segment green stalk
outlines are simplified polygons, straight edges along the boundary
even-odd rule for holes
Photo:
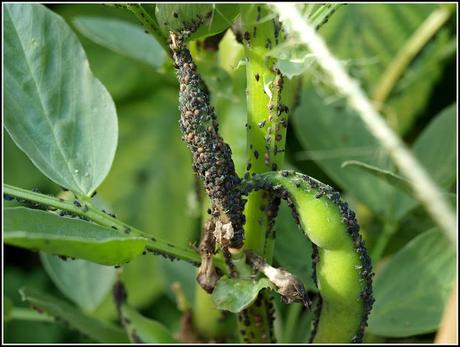
[[[261,21],[272,14],[265,5],[241,5],[241,16],[243,43],[245,48],[247,85],[247,151],[248,163],[246,176],[278,169],[283,166],[288,110],[281,102],[283,85],[287,82],[275,66],[276,59],[268,57],[269,52],[284,39],[280,24],[277,18]],[[273,224],[278,206],[275,199],[267,193],[261,192],[254,192],[248,198],[245,210],[246,221],[245,228],[245,248],[263,256],[267,261],[271,262],[274,245],[274,233]],[[239,314],[239,322],[240,338],[245,342],[271,342],[275,340],[273,334],[273,305],[270,300],[268,291],[264,290],[259,295],[256,302]]]
[[[148,239],[146,248],[150,251],[172,256],[178,259],[198,264],[201,262],[199,254],[193,250],[173,245],[165,241],[156,238],[153,234],[142,231],[101,211],[93,205],[90,199],[86,197],[79,197],[81,207],[75,206],[72,201],[67,201],[54,197],[12,186],[4,183],[4,194],[5,194],[62,210],[67,211],[79,216],[85,217],[98,224],[104,226],[111,228],[113,226],[117,228],[118,232],[122,233],[129,228],[131,234],[134,235],[144,237]],[[226,274],[227,270],[223,259],[215,257],[214,264]]]
[[[54,318],[45,314],[43,314],[31,309],[19,307],[13,307],[10,313],[9,314],[9,319],[12,320],[23,320],[41,322],[54,322],[55,320]]]
[[[286,343],[292,342],[292,338],[294,333],[294,328],[295,328],[300,317],[301,312],[303,307],[299,304],[293,304],[295,305],[290,305],[287,310],[287,315],[281,342]]]
[[[276,76],[269,63],[265,58],[270,49],[275,43],[274,26],[273,21],[267,21],[257,25],[257,18],[267,16],[267,11],[264,5],[241,5],[241,11],[242,29],[246,56],[247,96],[247,140],[248,174],[259,173],[272,170],[265,162],[267,153],[265,136],[268,128],[268,118],[270,98],[264,89],[265,84],[268,88],[271,81],[275,80]],[[265,232],[268,226],[268,219],[265,210],[261,210],[261,206],[267,206],[268,200],[261,192],[255,192],[249,196],[245,211],[246,218],[245,231],[245,247],[260,255],[264,254],[265,241],[266,237]]]

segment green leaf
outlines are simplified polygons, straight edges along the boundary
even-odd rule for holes
[[[5,296],[3,302],[3,318],[5,322],[6,322],[11,319],[11,313],[13,309],[13,302],[9,297]]]
[[[167,259],[157,257],[157,261],[159,266],[159,274],[161,274],[165,283],[165,288],[170,288],[173,283],[178,282],[183,290],[185,296],[188,302],[193,302],[194,298],[196,294],[196,268],[189,263],[185,262],[172,262]],[[169,298],[173,303],[176,299],[174,292],[169,290],[165,293]]]
[[[56,191],[57,186],[43,175],[34,165],[26,155],[16,145],[8,134],[8,132],[4,132],[3,143],[3,155],[4,178],[3,182],[13,185],[29,189],[38,188],[42,191],[46,191],[51,193],[58,192]],[[5,201],[5,207],[16,202],[9,202]]]
[[[267,278],[263,277],[258,280],[242,279],[237,279],[225,277],[221,277],[216,286],[212,294],[212,298],[217,308],[221,310],[226,310],[235,313],[237,313],[249,306],[256,298],[259,292],[264,288],[272,288],[272,284]]]
[[[155,13],[159,25],[163,32],[169,37],[169,32],[174,31],[178,32],[185,28],[189,27],[194,23],[202,22],[198,30],[190,36],[189,40],[194,40],[214,35],[223,31],[227,28],[232,25],[233,21],[239,13],[239,7],[235,4],[157,4]]]
[[[20,293],[23,300],[52,316],[59,320],[66,322],[71,327],[81,332],[98,342],[108,343],[112,342],[116,343],[117,342],[123,343],[128,341],[127,337],[123,330],[110,324],[88,317],[76,308],[66,302],[54,297],[41,293],[41,292],[31,288],[21,288]]]
[[[40,256],[43,266],[54,283],[65,296],[76,304],[85,311],[93,311],[102,301],[110,291],[116,278],[116,270],[112,267],[100,265],[92,262],[77,259],[69,261],[65,261],[56,256],[41,252]]]
[[[424,166],[433,179],[441,186],[448,189],[455,182],[456,176],[456,160],[457,154],[456,137],[457,121],[456,104],[452,104],[439,113],[424,130],[417,139],[413,147],[413,150],[416,156]]]
[[[394,203],[381,203],[393,201],[397,190],[386,182],[365,172],[360,172],[356,170],[342,169],[342,162],[353,160],[365,162],[370,165],[391,171],[394,167],[389,158],[378,142],[368,130],[358,115],[344,106],[340,103],[331,103],[327,101],[316,91],[309,88],[304,91],[301,96],[301,102],[293,117],[294,131],[306,152],[295,153],[297,160],[313,160],[340,186],[349,192],[366,205],[376,214],[388,218],[394,215]]]
[[[112,265],[124,263],[134,258],[143,252],[147,240],[141,237],[129,236],[117,231],[88,222],[59,216],[53,213],[21,207],[4,209],[4,243],[32,250],[41,250],[45,252],[88,260],[105,265]]]
[[[121,309],[122,315],[126,322],[125,328],[132,343],[174,343],[175,341],[168,329],[160,323],[154,320],[145,317],[129,306],[124,304]]]
[[[370,316],[368,331],[377,335],[395,337],[401,337],[434,332],[438,327],[453,284],[456,269],[455,260],[455,249],[437,228],[433,228],[416,237],[401,250],[393,256],[376,279],[374,289],[375,304]]]
[[[15,142],[44,174],[56,183],[78,193],[90,195],[104,179],[110,169],[116,148],[117,140],[117,121],[114,103],[106,89],[91,73],[85,53],[75,35],[61,17],[39,4],[6,4],[5,9],[5,84],[9,86],[5,90],[5,127]]]
[[[123,267],[123,271],[119,278],[125,283],[126,290],[129,294],[127,301],[130,305],[136,308],[143,307],[152,302],[162,293],[165,287],[164,281],[161,275],[160,268],[157,257],[149,255],[144,257],[139,257],[135,259],[130,263]],[[152,278],[148,281],[145,281],[145,277]]]
[[[382,169],[378,167],[362,162],[354,160],[349,160],[351,161],[346,161],[342,163],[342,168],[350,167],[350,166],[369,173],[375,176],[380,178],[394,186],[399,188],[407,193],[412,194],[413,192],[412,187],[411,189],[410,181],[405,178],[404,177],[390,171]]]
[[[359,80],[364,90],[371,96],[386,71],[387,66],[396,58],[397,54],[431,13],[437,8],[437,4],[349,4],[340,8],[329,23],[322,30],[322,34],[335,56],[348,63],[348,71]],[[448,28],[444,28],[424,47],[409,65],[394,87],[382,110],[393,127],[403,134],[409,130],[416,119],[428,105],[429,97],[441,76],[443,67],[447,63],[441,53],[449,38]]]
[[[435,182],[443,189],[447,192],[455,182],[457,176],[456,171],[457,163],[456,159],[457,155],[456,135],[457,124],[456,105],[453,104],[442,111],[432,120],[419,136],[414,144],[412,149],[415,156]],[[418,201],[408,198],[399,194],[395,199],[395,207],[396,217],[400,218],[413,208],[418,205]]]
[[[283,202],[280,206],[276,222],[276,235],[277,239],[275,246],[274,257],[279,266],[296,276],[305,286],[308,290],[317,291],[317,288],[312,279],[312,264],[311,253],[312,255],[311,243],[295,222],[287,205]]]
[[[156,68],[160,67],[163,63],[166,57],[166,53],[161,46],[151,35],[147,35],[141,26],[117,19],[101,17],[87,16],[79,16],[74,19],[73,23],[81,33],[89,39],[97,43],[118,53],[148,64]]]

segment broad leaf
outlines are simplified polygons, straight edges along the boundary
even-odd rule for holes
[[[312,255],[311,243],[295,222],[290,210],[285,203],[281,203],[276,221],[276,239],[274,257],[277,263],[284,269],[293,274],[311,291],[317,291],[317,286],[313,283],[312,274],[312,264],[311,253]]]
[[[230,312],[237,313],[249,306],[257,297],[258,293],[265,288],[272,288],[272,284],[267,278],[263,277],[258,280],[242,279],[237,279],[225,277],[221,277],[216,286],[212,294],[213,301],[218,309],[230,311]]]
[[[313,160],[340,186],[350,192],[377,214],[389,217],[393,215],[394,204],[381,202],[391,202],[397,190],[382,180],[367,173],[340,167],[344,161],[355,160],[388,170],[393,170],[393,166],[388,157],[378,142],[368,130],[357,114],[338,103],[331,104],[315,91],[311,89],[307,89],[302,93],[301,102],[293,117],[294,130],[301,143],[307,151],[295,154],[298,160]]]
[[[85,53],[75,35],[61,17],[39,4],[6,4],[5,8],[5,58],[5,100],[5,126],[14,141],[29,157],[32,161],[45,175],[58,184],[78,193],[90,195],[104,179],[110,169],[116,148],[117,140],[117,122],[114,104],[107,90],[91,73]]]
[[[395,59],[398,53],[407,43],[421,25],[438,6],[434,4],[350,4],[340,8],[328,24],[321,29],[322,34],[335,56],[345,63],[349,72],[359,80],[367,94],[371,96],[386,71],[387,66]],[[395,85],[382,110],[393,127],[403,134],[409,130],[416,119],[427,105],[429,97],[441,75],[443,67],[446,61],[441,53],[449,38],[448,27],[439,31],[409,65]]]
[[[105,265],[112,265],[119,264],[129,261],[143,252],[147,241],[145,238],[126,235],[120,232],[85,221],[59,216],[53,213],[21,207],[14,207],[4,209],[4,243],[33,250],[38,250],[59,255],[84,259]]]
[[[71,327],[81,332],[98,342],[109,343],[121,343],[128,342],[128,339],[123,330],[110,324],[88,317],[76,308],[66,302],[54,297],[45,294],[31,288],[22,288],[20,291],[22,299],[35,307],[41,311],[43,311],[59,320],[65,322]]]
[[[156,68],[160,67],[163,63],[166,57],[166,53],[158,42],[152,36],[145,33],[143,28],[139,25],[133,24],[126,21],[111,18],[88,16],[80,16],[75,18],[73,22],[79,31],[89,39],[97,43],[118,53],[148,64]]]
[[[124,304],[121,309],[122,315],[126,322],[125,328],[132,343],[174,343],[175,341],[168,329],[160,323],[154,320],[145,317],[129,306]]]
[[[457,122],[456,109],[455,105],[451,105],[439,113],[423,131],[419,136],[413,146],[413,153],[433,180],[446,192],[450,189],[456,178],[456,166],[457,148],[456,143],[457,135],[456,131],[457,127]],[[398,220],[419,203],[413,199],[409,199],[405,196],[399,195],[395,200],[395,210]]]
[[[455,249],[437,228],[425,232],[415,238],[396,254],[391,259],[376,279],[374,289],[375,303],[369,319],[369,332],[377,335],[395,337],[411,336],[435,331],[438,327],[453,284],[456,269],[455,262]]]
[[[102,301],[110,291],[116,278],[116,270],[111,266],[105,266],[79,259],[68,261],[63,260],[56,256],[45,253],[39,253],[43,266],[54,283],[64,295],[85,311],[93,311]]]
[[[456,105],[453,104],[442,111],[437,115],[418,137],[413,147],[414,153],[427,170],[433,179],[441,186],[448,189],[455,181],[456,177],[457,149],[456,151],[457,120]]]
[[[157,4],[155,13],[159,26],[165,34],[169,36],[169,31],[178,31],[191,26],[195,23],[202,23],[194,34],[190,36],[190,39],[196,39],[214,35],[223,31],[227,28],[232,25],[233,21],[239,13],[239,8],[234,4],[212,4]]]
[[[351,167],[356,168],[365,172],[367,172],[375,176],[380,178],[394,186],[399,188],[407,193],[412,194],[413,192],[409,180],[393,172],[379,168],[375,166],[370,165],[366,163],[354,160],[349,160],[351,161],[346,161],[342,163],[342,168]]]

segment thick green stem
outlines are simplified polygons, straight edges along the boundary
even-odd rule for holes
[[[29,201],[35,202],[45,206],[49,206],[58,209],[70,212],[75,215],[85,217],[96,223],[110,228],[114,225],[120,233],[124,233],[125,230],[129,230],[131,234],[144,237],[148,239],[147,246],[147,250],[190,262],[195,264],[199,264],[201,260],[199,254],[193,250],[173,245],[165,241],[156,238],[153,234],[142,231],[123,222],[106,213],[102,212],[94,206],[89,198],[85,197],[79,197],[81,207],[76,206],[72,201],[67,201],[54,197],[16,187],[4,183],[4,194],[12,196]],[[215,257],[214,264],[223,271],[227,272],[223,259]]]
[[[294,333],[294,328],[295,328],[299,318],[302,310],[302,306],[298,304],[294,304],[289,306],[286,320],[286,324],[284,326],[284,330],[282,336],[281,342],[286,343],[292,342],[292,338]]]
[[[53,322],[55,321],[53,317],[47,315],[36,311],[31,309],[19,307],[13,307],[9,315],[9,319],[14,320],[22,320],[44,322]]]
[[[241,10],[242,27],[246,58],[247,94],[247,112],[248,116],[247,127],[247,133],[248,175],[272,170],[272,165],[281,166],[284,155],[281,144],[279,148],[280,152],[273,152],[273,146],[267,146],[267,139],[271,139],[274,133],[272,121],[277,119],[272,116],[278,105],[273,105],[280,99],[280,87],[275,88],[274,94],[271,90],[275,81],[282,84],[282,76],[277,74],[273,67],[273,60],[267,58],[267,54],[270,50],[279,40],[279,25],[276,19],[271,20],[261,23],[257,23],[257,19],[267,16],[269,13],[264,5],[242,5]],[[245,211],[246,218],[245,233],[245,246],[259,254],[264,255],[265,243],[269,220],[265,209],[269,203],[268,195],[257,192],[249,196]],[[271,135],[267,129],[271,129]]]
[[[265,5],[241,5],[242,34],[246,58],[247,94],[247,151],[248,161],[246,178],[255,173],[260,173],[281,168],[283,164],[288,110],[281,102],[284,78],[275,67],[276,60],[268,56],[269,51],[282,40],[282,34],[281,25],[276,17],[269,20],[261,20],[269,17],[271,13]],[[266,261],[271,262],[274,244],[274,219],[276,215],[279,201],[275,199],[267,193],[255,192],[249,196],[245,210],[246,219],[245,230],[245,248],[265,257]],[[264,289],[260,294],[255,303],[239,314],[240,337],[245,342],[271,342],[275,340],[273,333],[273,306],[267,293]]]

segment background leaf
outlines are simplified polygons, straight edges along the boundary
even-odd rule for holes
[[[388,336],[410,336],[435,331],[438,327],[453,284],[455,273],[455,252],[454,248],[436,227],[418,236],[408,243],[405,247],[392,257],[388,263],[377,277],[375,282],[374,291],[375,303],[369,319],[369,332],[377,335]]]
[[[441,186],[448,189],[456,180],[456,141],[457,118],[456,109],[456,104],[453,104],[443,110],[438,114],[433,119],[419,136],[414,144],[413,149],[416,156],[423,164],[433,179]]]
[[[417,138],[412,149],[415,156],[433,179],[447,193],[455,181],[457,176],[456,171],[457,162],[456,137],[457,122],[456,109],[455,105],[451,105],[436,115]],[[416,206],[419,203],[413,199],[409,199],[404,195],[399,194],[395,200],[395,206],[396,218],[400,218]]]
[[[147,242],[145,238],[124,235],[120,232],[88,222],[59,216],[53,213],[20,207],[5,208],[4,213],[5,218],[4,225],[4,243],[34,250],[40,250],[50,253],[84,259],[105,265],[121,264],[130,260],[142,253]]]
[[[341,165],[345,161],[356,160],[391,171],[393,166],[388,157],[378,142],[369,132],[357,114],[337,103],[333,104],[327,103],[315,90],[307,89],[302,93],[300,104],[293,117],[294,130],[300,142],[307,151],[295,154],[298,160],[314,160],[338,186],[346,189],[378,215],[391,216],[393,207],[390,203],[382,204],[382,201],[392,201],[396,191],[392,186],[378,178],[367,173],[349,169],[342,169]]]
[[[190,154],[181,139],[178,125],[179,113],[177,107],[177,95],[169,88],[162,88],[148,97],[120,107],[120,146],[115,158],[114,167],[97,193],[106,200],[121,219],[143,230],[175,244],[186,246],[197,237],[199,211],[195,191]]]
[[[110,324],[89,317],[85,315],[80,311],[71,305],[59,299],[42,293],[32,288],[22,288],[20,291],[22,298],[30,304],[44,311],[58,320],[60,320],[66,323],[71,327],[87,335],[98,342],[103,342],[107,343],[114,342],[128,342],[127,337],[123,330]]]
[[[104,86],[93,76],[89,68],[86,56],[75,35],[61,18],[41,5],[35,4],[7,4],[5,10],[5,83],[9,86],[5,91],[5,126],[15,142],[44,174],[55,182],[78,193],[90,195],[106,176],[111,166],[117,143],[117,123],[115,107],[111,98]]]
[[[225,277],[221,277],[217,283],[215,288],[211,295],[215,304],[218,309],[225,310],[235,313],[237,313],[249,306],[256,298],[259,292],[264,288],[271,288],[272,284],[268,279],[264,277],[257,280],[243,279],[238,279]]]
[[[121,309],[122,315],[128,322],[125,328],[132,342],[137,343],[173,343],[175,341],[170,332],[167,328],[158,322],[142,315],[128,305],[124,304]]]
[[[56,256],[41,252],[40,256],[43,266],[54,283],[64,295],[75,303],[85,311],[92,311],[101,303],[105,296],[109,293],[116,278],[116,270],[112,267],[100,265],[92,262],[78,259],[65,261]]]
[[[393,186],[399,188],[409,194],[413,193],[410,183],[407,179],[390,171],[386,170],[370,165],[366,163],[354,160],[349,160],[351,161],[346,161],[342,163],[342,168],[353,167],[358,169],[369,173],[389,183]]]
[[[291,214],[290,210],[284,202],[281,202],[276,222],[276,239],[274,257],[276,261],[282,268],[295,275],[305,286],[308,290],[317,291],[317,287],[313,282],[312,276],[311,243],[295,222]]]
[[[333,19],[320,31],[325,38],[333,53],[347,64],[349,72],[360,81],[364,89],[371,95],[389,64],[396,56],[398,52],[428,16],[436,9],[437,5],[433,4],[370,4],[366,5],[356,4],[349,4],[340,8],[334,15]],[[396,84],[382,111],[396,130],[401,134],[405,134],[427,106],[428,97],[433,90],[442,73],[442,69],[446,62],[441,52],[448,41],[448,29],[444,28],[431,40],[411,63],[401,78]]]
[[[156,68],[160,67],[164,62],[166,54],[159,43],[150,35],[146,34],[141,26],[117,19],[111,18],[88,16],[81,16],[74,18],[73,22],[80,32],[89,39],[103,46],[123,55],[148,64]]]

